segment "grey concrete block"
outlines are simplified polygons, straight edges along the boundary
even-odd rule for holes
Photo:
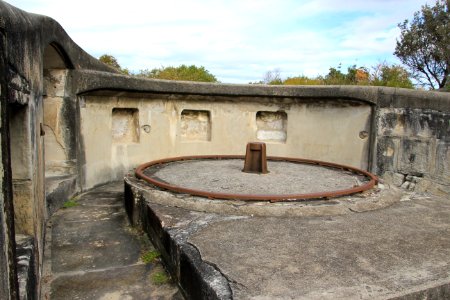
[[[436,155],[436,169],[435,174],[438,179],[441,183],[446,183],[450,182],[450,142],[441,142],[437,144]]]
[[[400,156],[398,164],[398,170],[405,174],[418,175],[422,175],[429,172],[431,168],[434,156],[432,146],[433,148],[432,142],[428,140],[408,139],[402,139],[400,147]]]
[[[394,173],[392,177],[393,182],[392,182],[394,185],[399,187],[404,183],[405,179],[405,175],[398,173]]]

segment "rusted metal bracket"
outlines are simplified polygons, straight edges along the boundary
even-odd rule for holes
[[[262,142],[249,142],[246,147],[246,152],[244,165],[243,172],[250,173],[266,174],[269,173],[267,166],[266,148],[266,144]]]

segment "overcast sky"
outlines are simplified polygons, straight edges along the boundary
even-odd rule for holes
[[[393,53],[399,32],[396,24],[412,17],[426,2],[433,5],[434,1],[420,0],[198,0],[128,0],[124,1],[68,0],[6,0],[11,4],[26,11],[50,16],[60,23],[76,43],[96,58],[103,54],[115,55],[121,65],[133,71],[164,66],[177,66],[183,64],[203,66],[224,83],[244,83],[261,80],[267,70],[279,69],[283,78],[300,75],[314,76],[327,73],[329,67],[337,67],[341,62],[344,69],[352,65],[371,67],[377,63],[385,60],[390,63],[398,63]]]

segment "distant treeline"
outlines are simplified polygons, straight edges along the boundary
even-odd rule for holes
[[[409,88],[414,87],[407,71],[402,67],[398,65],[389,65],[386,63],[380,63],[369,71],[367,68],[354,66],[348,67],[346,73],[342,72],[340,64],[337,68],[330,68],[329,73],[324,76],[308,77],[303,75],[282,79],[279,70],[267,71],[262,80],[255,82],[250,82],[250,84],[285,85],[366,85],[385,86]],[[141,70],[136,73],[131,73],[127,68],[122,68],[115,57],[104,53],[99,60],[115,69],[119,72],[127,75],[148,78],[171,80],[196,81],[203,82],[218,82],[217,78],[202,66],[198,67],[194,65],[188,66],[183,64],[177,67],[165,67]]]
[[[281,78],[279,70],[268,71],[262,80],[257,82],[251,82],[251,84],[287,85],[362,85],[383,86],[407,88],[413,88],[414,86],[406,69],[399,65],[383,63],[381,63],[369,69],[362,67],[358,67],[355,65],[348,67],[346,72],[341,71],[341,64],[337,68],[331,67],[326,75],[319,75],[315,77],[310,77],[303,75],[291,77],[284,79]]]

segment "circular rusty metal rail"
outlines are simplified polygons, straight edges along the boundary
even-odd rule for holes
[[[175,192],[205,197],[212,199],[222,199],[248,201],[266,201],[275,202],[327,198],[331,198],[358,193],[371,189],[377,182],[377,177],[369,172],[353,167],[324,161],[294,158],[268,156],[267,159],[274,161],[284,161],[303,164],[317,165],[351,172],[358,175],[362,175],[370,179],[367,183],[347,189],[323,192],[298,194],[266,194],[262,195],[209,192],[203,190],[191,189],[167,183],[150,177],[144,174],[144,170],[152,166],[164,164],[178,161],[211,159],[211,160],[234,159],[244,159],[246,156],[238,155],[205,155],[201,156],[188,156],[169,158],[148,162],[138,166],[135,172],[136,176],[141,179],[160,188]]]

